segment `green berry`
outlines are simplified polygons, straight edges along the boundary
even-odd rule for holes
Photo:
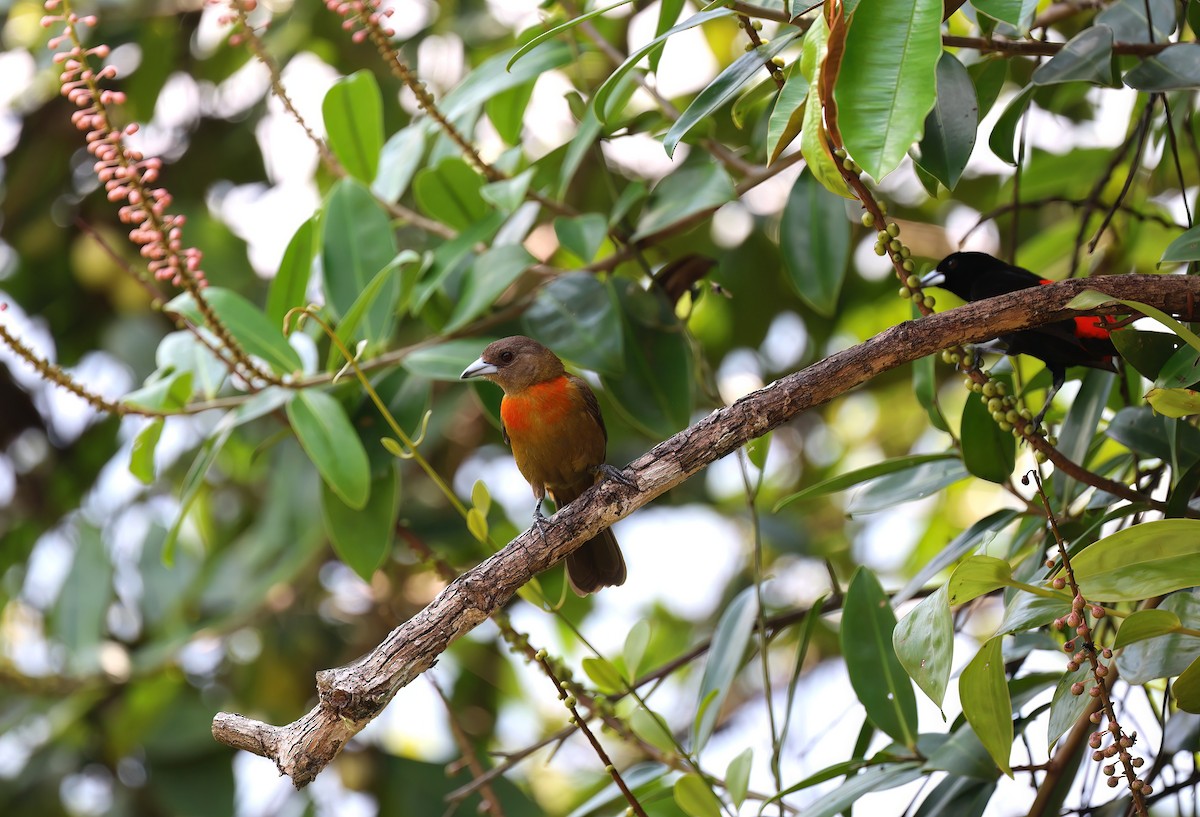
[[[1057,436],[1051,435],[1046,438],[1048,443],[1052,446],[1057,446],[1058,442]]]
[[[973,391],[974,381],[969,377],[965,377],[963,381],[964,388],[968,390]]]
[[[911,290],[906,286],[902,286],[904,287],[899,288],[898,293],[899,297],[906,300],[911,298],[913,294]]]
[[[755,31],[761,31],[763,28],[763,24],[760,20],[755,20],[752,25]]]
[[[901,249],[900,253],[902,258],[907,259],[911,257],[911,250],[906,246]]]
[[[930,295],[926,295],[923,300],[924,306],[928,309],[933,309],[936,305],[936,298]]]
[[[956,357],[951,350],[947,349],[941,352],[941,358],[944,363],[949,364],[956,362]]]
[[[997,393],[1002,396],[1007,395],[1007,386],[1002,382],[997,381],[996,385],[997,389]]]
[[[994,397],[990,397],[987,401],[987,409],[994,414],[1000,414],[1002,419],[1004,414],[1002,401],[998,398]],[[984,388],[984,395],[987,396],[986,385]]]
[[[1010,408],[1005,414],[1005,418],[1008,423],[1015,425],[1020,418],[1018,412]]]
[[[1035,459],[1039,464],[1043,464],[1047,461],[1047,457],[1043,452],[1039,451],[1035,451]]]
[[[887,231],[890,236],[894,238],[900,234],[900,228],[898,224],[894,222],[892,222],[887,225]]]
[[[888,243],[888,247],[892,252],[897,253],[900,251],[903,246],[901,242],[897,239],[892,238]]]
[[[886,249],[883,243],[879,242],[875,242],[874,249],[875,253],[879,256],[884,256],[886,253]]]
[[[786,63],[782,57],[777,56],[772,58],[772,64],[779,68],[783,68]]]
[[[1005,416],[1003,412],[999,411],[993,411],[992,414],[993,420],[998,423],[1005,423]]]
[[[983,394],[990,398],[997,395],[996,383],[989,381],[983,385]]]
[[[861,218],[861,222],[863,226],[869,228],[874,226],[875,222],[875,217],[870,211],[864,211]]]
[[[1007,421],[1001,420],[997,422],[1001,431],[1005,432],[1009,432],[1015,429],[1011,426]]]
[[[911,289],[915,289],[920,287],[920,277],[913,275],[909,275],[905,280],[905,285]]]
[[[905,271],[910,273],[914,271],[915,267],[914,263],[908,258],[904,258],[902,263],[902,267]],[[902,258],[904,253],[902,248]]]

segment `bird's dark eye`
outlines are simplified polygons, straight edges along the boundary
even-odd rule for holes
[[[512,362],[514,358],[513,352],[509,351],[504,351],[499,355],[501,362],[508,364]]]

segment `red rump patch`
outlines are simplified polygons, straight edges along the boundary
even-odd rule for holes
[[[1111,316],[1081,316],[1074,318],[1076,335],[1081,338],[1106,339],[1110,338],[1110,332],[1102,325],[1107,321],[1111,320]],[[1041,279],[1040,284],[1045,285],[1055,283],[1047,279]]]

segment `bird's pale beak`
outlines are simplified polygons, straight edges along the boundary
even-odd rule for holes
[[[498,372],[496,365],[485,362],[481,356],[468,366],[460,375],[460,379],[466,379],[494,374]]]
[[[920,283],[922,287],[934,287],[942,285],[945,281],[945,274],[939,270],[935,269],[920,278]]]

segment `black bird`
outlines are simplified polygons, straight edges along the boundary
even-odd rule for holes
[[[982,346],[986,351],[997,351],[1009,355],[1027,355],[1043,360],[1052,377],[1052,385],[1041,411],[1034,419],[1035,425],[1040,423],[1055,396],[1065,381],[1067,367],[1082,366],[1115,372],[1114,360],[1116,351],[1101,317],[1084,316],[1002,335]],[[956,252],[943,259],[936,268],[921,279],[922,287],[940,287],[967,301],[977,301],[1052,282],[1018,266],[1011,265],[986,253],[976,252]]]

